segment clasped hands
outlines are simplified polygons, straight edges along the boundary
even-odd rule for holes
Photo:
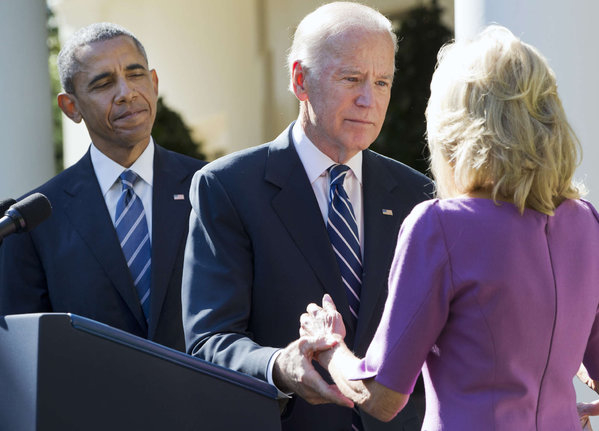
[[[308,305],[306,313],[302,314],[300,318],[300,338],[294,341],[281,351],[275,362],[273,369],[273,376],[274,382],[279,389],[285,392],[294,392],[312,404],[332,403],[351,408],[355,404],[340,392],[336,385],[327,383],[314,367],[313,361],[317,361],[326,369],[336,347],[343,343],[346,332],[341,316],[337,311],[332,299],[327,293],[323,298],[322,306],[312,303]]]

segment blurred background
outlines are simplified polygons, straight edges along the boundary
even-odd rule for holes
[[[288,72],[286,68],[286,55],[295,27],[304,15],[320,5],[319,1],[259,0],[189,1],[109,1],[54,0],[48,3],[51,57],[50,70],[54,69],[51,55],[59,50],[60,42],[80,27],[94,21],[115,22],[129,28],[145,45],[151,67],[156,69],[160,80],[161,108],[153,136],[161,144],[186,153],[191,149],[177,146],[185,137],[180,133],[174,134],[178,116],[187,128],[200,157],[212,160],[220,155],[271,140],[275,137],[297,116],[298,102],[288,90]],[[424,125],[422,119],[431,75],[439,47],[453,37],[453,2],[446,0],[436,2],[380,0],[371,3],[392,20],[402,42],[398,58],[398,82],[394,87],[394,98],[385,129],[375,147],[389,155],[427,169],[422,152]],[[72,164],[83,154],[89,143],[83,124],[75,125],[65,118],[62,124],[64,132],[63,139],[57,138],[58,148],[64,139],[64,166]],[[60,128],[61,116],[57,111],[55,129]],[[54,80],[55,90],[60,90],[60,84]]]
[[[298,102],[288,90],[286,55],[295,28],[302,17],[323,3],[319,0],[8,0],[0,1],[0,91],[4,102],[0,106],[0,174],[0,198],[18,197],[78,160],[88,148],[90,141],[83,123],[76,124],[62,116],[56,104],[56,94],[60,91],[55,64],[56,55],[62,43],[77,29],[92,22],[109,21],[122,25],[135,33],[145,46],[151,67],[156,69],[160,80],[160,107],[153,135],[161,145],[208,160],[274,139],[298,114]],[[599,187],[599,174],[595,168],[599,152],[592,143],[593,122],[598,111],[595,101],[599,95],[599,84],[594,76],[599,60],[596,54],[594,20],[599,13],[599,3],[585,0],[526,0],[365,0],[367,4],[379,10],[393,21],[400,43],[397,58],[397,72],[385,126],[372,149],[426,172],[424,110],[429,92],[429,84],[439,47],[452,38],[468,37],[478,32],[484,25],[495,22],[506,26],[525,41],[537,46],[548,58],[557,75],[562,98],[571,122],[584,147],[584,159],[577,175],[589,185],[591,201]]]

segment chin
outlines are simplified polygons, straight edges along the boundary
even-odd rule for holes
[[[369,148],[370,146],[374,141],[374,139],[370,140],[364,140],[360,143],[354,146],[356,151],[357,152],[365,150]]]

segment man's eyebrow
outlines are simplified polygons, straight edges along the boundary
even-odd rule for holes
[[[88,88],[93,86],[95,83],[101,80],[110,76],[111,76],[111,73],[109,72],[103,72],[105,73],[101,73],[93,77],[92,79],[88,84]]]
[[[144,65],[136,63],[135,63],[127,66],[126,69],[128,71],[140,69],[147,70],[147,69]]]
[[[353,67],[345,67],[338,70],[338,74],[347,74],[356,75],[361,74],[363,73],[359,70]]]

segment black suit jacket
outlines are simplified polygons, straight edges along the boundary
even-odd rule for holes
[[[184,268],[182,292],[184,327],[188,352],[210,361],[266,380],[268,362],[275,350],[298,338],[299,318],[309,302],[320,302],[324,292],[331,295],[344,319],[347,330],[346,342],[360,355],[364,355],[380,319],[387,293],[387,277],[400,225],[413,206],[429,197],[431,183],[426,177],[399,163],[368,150],[363,153],[364,243],[364,271],[358,324],[354,327],[339,270],[313,190],[291,140],[291,126],[273,142],[222,158],[208,165],[194,176],[190,193],[192,208]],[[348,429],[351,423],[351,411],[337,406],[312,406],[297,398],[283,419],[283,430],[327,430]],[[367,430],[419,430],[419,422],[409,405],[391,424],[385,424],[363,414]],[[391,210],[393,215],[385,215],[382,210]]]
[[[152,210],[152,271],[150,327],[146,324],[138,297],[92,165],[89,151],[77,163],[35,190],[47,196],[53,207],[52,215],[31,232],[12,236],[5,239],[0,249],[0,315],[39,312],[68,312],[87,317],[179,350],[185,350],[181,320],[180,288],[184,249],[190,208],[188,197],[189,184],[194,173],[203,166],[204,162],[166,150],[156,145],[154,159]],[[185,200],[175,200],[173,195],[183,194]]]

